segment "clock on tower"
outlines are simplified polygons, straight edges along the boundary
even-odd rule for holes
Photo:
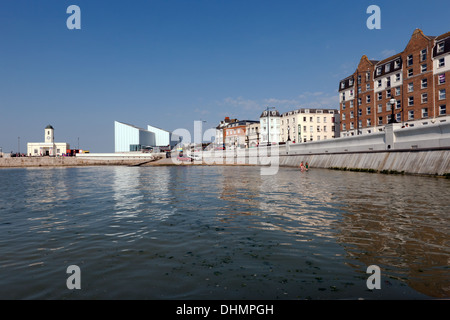
[[[45,129],[45,142],[48,143],[53,143],[54,141],[54,128],[50,125],[48,125]]]

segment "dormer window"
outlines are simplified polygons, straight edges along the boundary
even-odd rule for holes
[[[437,53],[441,53],[444,52],[444,44],[445,44],[443,41],[437,44]]]

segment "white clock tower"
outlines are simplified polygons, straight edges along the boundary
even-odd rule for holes
[[[45,129],[45,143],[54,143],[54,128],[50,125],[48,125]]]

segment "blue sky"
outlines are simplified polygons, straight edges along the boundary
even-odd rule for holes
[[[206,0],[103,1],[71,0],[10,1],[0,0],[0,146],[4,152],[17,151],[19,136],[21,153],[25,151],[27,142],[43,141],[43,130],[47,124],[54,125],[57,142],[68,142],[75,148],[80,140],[80,147],[95,152],[112,152],[114,148],[114,119],[146,128],[147,123],[168,130],[183,128],[193,132],[194,120],[206,120],[205,127],[214,127],[226,116],[257,121],[263,109],[272,105],[282,112],[301,107],[338,108],[337,82],[353,72],[364,53],[371,59],[382,59],[402,51],[416,27],[422,29],[426,35],[439,35],[450,31],[450,0],[414,1],[386,1],[344,0],[340,1]],[[370,30],[366,27],[367,7],[373,3],[381,8],[381,30]],[[68,30],[66,8],[73,3],[81,8],[81,30]]]

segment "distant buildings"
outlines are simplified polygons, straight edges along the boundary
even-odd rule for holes
[[[252,125],[258,124],[258,121],[248,120],[237,121],[231,122],[224,127],[225,144],[225,148],[230,148],[234,149],[239,148],[244,148],[248,146],[248,141],[246,140],[247,134],[247,128]]]
[[[426,36],[420,29],[416,29],[403,52],[394,55],[381,61],[370,60],[364,55],[361,59],[354,73],[339,82],[339,93],[342,136],[347,136],[370,133],[384,130],[384,126],[392,121],[414,125],[414,121],[425,119],[436,121],[436,118],[443,118],[449,115],[447,99],[447,94],[450,89],[449,73],[450,69],[450,32],[437,36]]]
[[[268,145],[277,144],[281,142],[280,135],[281,115],[274,107],[265,109],[260,116],[260,141],[261,145]]]
[[[27,156],[60,156],[67,153],[70,148],[69,143],[59,142],[54,142],[55,137],[54,136],[54,128],[49,124],[44,130],[44,142],[37,142],[27,143]]]
[[[160,147],[166,147],[170,148],[176,145],[179,141],[178,136],[174,135],[170,132],[165,130],[148,125],[146,130],[133,125],[115,121],[114,124],[115,152],[127,152],[140,151],[147,148]]]
[[[285,142],[289,141],[293,143],[300,143],[324,140],[335,138],[340,136],[339,131],[339,114],[337,109],[314,109],[302,108],[292,111],[286,112],[281,115],[281,141]]]
[[[330,139],[339,137],[340,119],[338,110],[334,109],[314,109],[302,108],[280,114],[275,108],[267,108],[260,114],[260,121],[248,120],[240,120],[235,119],[231,120],[227,116],[216,128],[215,146],[219,147],[223,146],[227,149],[244,148],[250,148],[278,144],[283,144],[289,141],[291,143],[300,143]]]

